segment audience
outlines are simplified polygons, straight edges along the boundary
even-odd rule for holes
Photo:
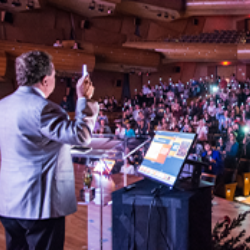
[[[101,118],[98,130],[99,135],[100,134],[110,134],[112,133],[110,128],[103,118],[102,120]]]
[[[63,98],[60,104],[61,107],[67,112],[71,111],[69,109],[69,107],[67,98],[66,94],[64,97],[63,95]]]
[[[229,136],[230,136],[229,139],[226,144],[223,153],[225,157],[224,163],[226,168],[233,169],[235,169],[237,166],[237,161],[236,157],[238,157],[239,148],[239,144],[236,140],[236,134],[233,132],[231,132]]]
[[[135,174],[135,170],[134,166],[130,164],[129,160],[127,160],[127,161],[121,168],[120,172],[126,174],[133,174],[131,175]]]
[[[98,98],[101,109],[97,122],[95,132],[100,133],[110,133],[113,131],[118,138],[122,138],[126,137],[130,138],[144,136],[153,136],[155,130],[159,130],[172,131],[197,134],[197,140],[192,149],[190,157],[194,159],[199,159],[207,162],[209,167],[203,171],[217,176],[222,175],[225,169],[237,169],[238,159],[243,156],[249,158],[250,146],[250,136],[248,127],[250,123],[250,98],[249,82],[239,84],[235,76],[232,76],[230,82],[223,78],[223,84],[213,83],[210,78],[200,78],[200,80],[192,79],[184,85],[180,80],[175,84],[170,77],[169,82],[160,82],[155,85],[151,83],[143,85],[141,90],[135,89],[133,98],[125,98],[120,105],[115,98],[107,96]],[[116,111],[122,116],[114,124],[110,123],[111,129],[108,126],[108,120],[103,111],[109,113]],[[132,160],[128,165],[122,167],[122,171],[126,171],[133,164]],[[133,170],[136,174],[136,170],[133,165]]]
[[[219,152],[220,151],[214,150],[212,149],[209,143],[206,142],[204,146],[205,151],[202,153],[202,157],[203,161],[207,162],[209,165],[209,166],[206,170],[205,168],[205,172],[210,173],[215,175],[219,175],[222,171],[222,163],[221,156]]]
[[[60,39],[56,39],[56,42],[52,45],[55,47],[63,47],[62,43]]]
[[[115,130],[115,134],[118,138],[123,139],[125,136],[125,129],[126,128],[122,127],[122,122],[120,121],[116,121],[116,126],[117,128]]]
[[[73,49],[79,49],[78,44],[79,43],[75,42],[72,48]]]
[[[208,129],[204,120],[202,119],[201,119],[198,126],[196,131],[197,135],[199,141],[207,141],[208,137],[207,138],[208,130]]]
[[[134,129],[131,128],[131,125],[129,121],[126,125],[125,134],[126,137],[128,138],[135,137],[135,133]]]

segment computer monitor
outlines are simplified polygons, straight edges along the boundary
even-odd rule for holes
[[[156,131],[155,135],[140,167],[139,166],[138,172],[148,177],[161,182],[170,186],[174,186],[179,176],[184,165],[186,159],[196,137],[196,134],[188,133],[184,133],[164,131]]]

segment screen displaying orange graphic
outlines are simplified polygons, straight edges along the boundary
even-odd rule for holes
[[[169,153],[171,148],[171,145],[168,145],[155,142],[152,142],[152,143],[148,151],[146,156],[145,157],[146,159],[151,160],[158,163],[163,164]]]

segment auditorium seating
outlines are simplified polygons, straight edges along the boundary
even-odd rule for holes
[[[62,43],[63,48],[72,49],[73,45],[74,47],[75,41],[73,40],[63,40]]]
[[[47,46],[35,44],[23,43],[15,42],[0,40],[0,76],[4,76],[6,72],[6,65],[7,63],[6,54],[12,58],[14,58],[20,55],[25,52],[32,50],[40,50],[48,52],[52,56],[55,67],[58,71],[63,71],[75,73],[82,73],[82,64],[87,64],[89,72],[92,72],[95,66],[95,56],[84,51],[80,50],[75,50],[64,48],[58,48],[51,46]]]
[[[237,178],[238,188],[237,186],[240,195],[247,196],[250,194],[250,160],[245,158],[241,158],[239,164],[239,166]]]
[[[6,72],[7,62],[7,60],[6,53],[2,51],[2,53],[0,50],[0,76],[4,76]]]
[[[198,35],[183,35],[178,38],[167,38],[163,40],[166,42],[174,42],[193,43],[234,43],[232,44],[239,43],[245,43],[246,41],[246,35],[244,32],[233,30],[215,30],[214,32],[210,33],[202,33]]]

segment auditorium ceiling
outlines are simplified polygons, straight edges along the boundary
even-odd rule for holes
[[[122,72],[138,71],[139,72],[156,71],[159,65],[174,62],[218,62],[225,60],[246,62],[250,62],[250,49],[243,34],[227,34],[226,40],[218,38],[213,33],[215,29],[222,30],[238,30],[250,20],[250,0],[156,0],[0,0],[0,9],[14,13],[19,13],[20,17],[15,16],[14,24],[7,28],[2,25],[0,32],[0,40],[9,40],[26,43],[51,45],[57,37],[63,40],[74,39],[85,52],[95,56],[95,69]],[[42,11],[49,13],[47,18],[43,17]],[[36,15],[40,23],[32,21]],[[41,38],[48,34],[48,38],[41,42]],[[43,30],[40,25],[42,19],[45,26]],[[202,35],[212,34],[204,40]],[[31,2],[31,7],[26,6]]]
[[[194,16],[212,15],[230,15],[234,16],[239,15],[249,15],[250,7],[250,0],[228,0],[224,1],[218,0],[206,0],[208,1],[200,0],[150,0],[94,0],[96,1],[88,0],[76,0],[72,1],[66,0],[40,0],[61,8],[89,17],[109,15],[107,10],[111,9],[114,14],[127,14],[134,15],[138,17],[166,22],[173,21],[179,18]],[[89,11],[89,6],[91,10],[92,5],[92,11]]]
[[[1,0],[0,3],[0,10],[4,10],[12,12],[19,12],[26,11],[30,9],[34,10],[39,9],[41,8],[41,4],[40,0],[6,0]],[[42,1],[44,0],[41,0]]]

